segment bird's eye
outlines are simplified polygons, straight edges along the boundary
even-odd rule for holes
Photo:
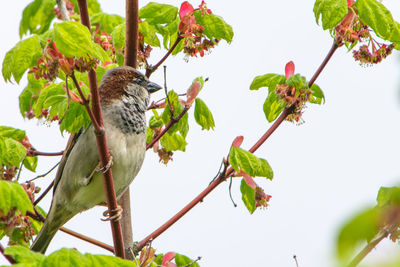
[[[137,77],[132,81],[138,84],[142,84],[145,80],[146,79],[142,76],[139,76]]]

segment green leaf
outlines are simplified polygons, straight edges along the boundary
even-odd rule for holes
[[[170,5],[165,4],[161,4],[153,2],[150,2],[150,3],[143,7],[139,10],[139,18],[142,19],[146,19],[147,22],[151,24],[164,24],[172,22],[177,16],[178,8]]]
[[[185,266],[190,267],[200,267],[200,265],[196,262],[188,257],[184,255],[176,253],[175,258],[175,262],[177,265],[177,266],[181,267]]]
[[[19,103],[20,111],[22,116],[25,117],[25,113],[33,109],[38,98],[40,93],[40,91],[47,82],[46,80],[42,79],[38,79],[38,80],[34,78],[33,74],[28,74],[28,84],[21,93],[19,97]]]
[[[36,167],[37,167],[38,158],[37,156],[31,157],[33,156],[27,156],[24,161],[24,167],[33,172],[35,172]]]
[[[223,39],[229,43],[231,43],[234,34],[231,26],[225,22],[223,18],[219,16],[212,14],[206,14],[202,15],[200,10],[198,10],[194,12],[194,13],[196,20],[196,22],[204,27],[204,33],[208,38],[212,40],[213,38],[218,39]]]
[[[164,124],[161,118],[158,118],[154,116],[152,116],[149,121],[149,127],[152,128],[157,128],[163,125]]]
[[[352,256],[360,244],[364,243],[372,238],[378,231],[378,226],[382,219],[381,216],[382,214],[380,210],[376,208],[369,208],[356,215],[347,222],[345,224],[341,229],[338,236],[337,245],[337,251],[339,258],[346,259]]]
[[[378,207],[382,207],[386,205],[390,205],[393,204],[397,205],[400,204],[400,188],[398,187],[381,187],[378,193],[377,199]]]
[[[17,168],[24,158],[26,154],[26,148],[19,142],[11,138],[1,138],[2,142],[1,151],[0,150],[1,159],[2,163],[6,165],[6,166],[10,168],[16,166]]]
[[[9,210],[16,207],[24,216],[27,210],[33,212],[32,204],[26,193],[22,187],[22,186],[17,183],[15,183],[3,180],[0,180],[0,208],[4,214],[8,214]]]
[[[47,31],[49,28],[53,19],[55,18],[55,14],[53,10],[56,4],[56,0],[35,0],[27,6],[26,6],[22,14],[22,18],[20,24],[19,32],[21,39],[24,34],[28,33],[32,34],[34,33],[41,34]]]
[[[241,182],[240,190],[242,194],[242,200],[246,207],[250,213],[251,214],[253,214],[256,209],[255,190],[248,186],[244,179],[242,179]]]
[[[121,24],[115,27],[111,34],[113,44],[114,48],[123,50],[125,46],[126,23],[124,23]]]
[[[6,82],[11,80],[11,76],[13,76],[15,81],[18,83],[27,69],[33,66],[37,65],[37,61],[42,55],[39,39],[38,35],[35,35],[19,42],[10,50],[7,53],[4,59],[2,67],[2,73],[4,78]]]
[[[262,87],[268,87],[270,91],[271,90],[275,90],[275,87],[279,84],[281,84],[285,82],[286,80],[285,76],[277,74],[266,74],[264,75],[256,76],[250,86],[250,90],[257,90]]]
[[[313,92],[309,101],[311,103],[317,104],[321,104],[323,100],[323,103],[325,103],[325,98],[323,92],[318,85],[314,84],[310,88]]]
[[[316,23],[319,24],[319,18],[322,17],[322,26],[324,30],[331,29],[338,25],[348,12],[347,1],[345,0],[316,0],[313,10],[315,15]]]
[[[22,140],[24,139],[26,135],[25,131],[10,127],[6,126],[0,126],[0,136],[6,138],[6,137],[21,141]]]
[[[199,98],[195,98],[195,107],[194,114],[196,122],[202,127],[202,130],[207,130],[214,129],[215,125],[214,120],[212,114],[209,110],[205,103]]]
[[[98,52],[94,46],[94,44],[91,39],[91,35],[88,28],[77,22],[73,21],[68,21],[60,23],[54,25],[54,40],[58,49],[64,56],[69,57],[74,57],[87,59],[89,56],[100,59],[103,57]]]
[[[301,74],[297,74],[290,76],[286,81],[286,85],[294,87],[297,90],[304,89],[308,89],[308,85],[307,81],[305,77],[300,75]]]
[[[86,128],[90,125],[91,121],[89,116],[84,106],[78,103],[74,102],[70,102],[70,106],[64,117],[64,118],[60,125],[60,131],[62,132],[65,130],[69,132],[70,133],[74,133],[78,132],[81,128]]]
[[[266,160],[261,158],[257,157],[251,153],[240,148],[232,146],[229,157],[229,162],[235,170],[235,171],[239,173],[242,171],[253,177],[259,176],[260,177],[265,177],[272,180],[273,176],[273,172],[270,166]]]
[[[5,249],[4,254],[7,255],[11,256],[17,263],[30,263],[35,264],[32,266],[37,266],[41,263],[40,262],[46,257],[40,253],[34,252],[29,249],[29,248],[21,246],[10,246]]]
[[[173,108],[174,114],[173,114],[175,118],[180,114],[181,114],[184,109],[183,105],[179,102],[179,98],[177,93],[173,91],[168,92],[169,103],[168,100],[166,102],[167,104],[162,114],[161,113],[161,117],[165,125],[170,121],[171,115],[170,113],[169,102]],[[185,138],[187,133],[189,129],[188,120],[188,114],[186,113],[183,117],[168,130],[168,133],[172,134],[173,133],[179,131],[184,138]]]
[[[125,22],[124,18],[118,15],[114,15],[108,14],[101,12],[100,12],[93,15],[90,20],[92,25],[99,25],[99,29],[101,33],[104,29],[104,31],[110,34],[119,25]]]
[[[156,47],[160,47],[161,45],[159,40],[156,34],[156,27],[150,24],[147,21],[143,21],[139,23],[139,32],[143,34],[144,38],[144,42],[152,46]]]
[[[63,88],[61,83],[59,84],[51,84],[42,90],[41,94],[40,94],[38,99],[36,103],[35,110],[35,115],[38,119],[41,115],[42,111],[42,109],[46,108],[44,106],[46,100],[52,96],[65,94],[66,96],[66,93]]]
[[[357,8],[360,19],[366,24],[372,28],[377,35],[383,39],[388,40],[392,42],[400,42],[400,30],[398,24],[394,20],[390,12],[384,5],[379,2],[375,0],[359,0],[354,4]]]
[[[274,91],[271,91],[268,96],[263,105],[263,110],[267,120],[270,122],[274,121],[279,115],[283,110],[285,106],[285,102],[279,99]]]
[[[179,150],[184,152],[187,144],[184,137],[181,135],[175,132],[171,134],[167,132],[167,133],[162,136],[160,140],[160,142],[161,146],[165,148],[168,151],[175,151]]]
[[[154,134],[153,129],[152,129],[149,127],[147,127],[146,136],[146,144],[148,144],[153,140],[153,136]]]

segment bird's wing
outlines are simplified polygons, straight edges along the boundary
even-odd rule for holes
[[[85,129],[81,129],[80,131],[70,136],[65,149],[62,157],[58,167],[54,182],[53,190],[53,194],[54,193],[59,182],[62,176],[63,171],[69,155],[71,152],[79,137],[82,133],[84,130]]]

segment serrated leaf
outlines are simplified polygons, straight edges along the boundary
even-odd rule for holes
[[[209,110],[205,103],[199,98],[195,98],[195,107],[194,114],[196,122],[202,127],[202,130],[207,130],[214,129],[215,125],[214,120],[212,114]]]
[[[22,140],[23,140],[26,135],[25,131],[11,127],[5,126],[0,126],[0,136],[6,138],[10,138],[21,141]]]
[[[181,267],[185,266],[190,267],[200,267],[200,265],[196,262],[188,257],[184,255],[176,253],[175,258],[175,262],[177,265],[177,266]]]
[[[31,251],[29,248],[21,246],[10,246],[5,249],[4,254],[7,255],[11,256],[17,263],[31,263],[35,266],[39,265],[40,263],[45,257],[43,254]]]
[[[270,90],[275,90],[275,87],[279,84],[283,84],[286,80],[285,76],[277,74],[266,74],[264,75],[256,76],[252,82],[250,86],[250,90],[257,90],[260,88],[264,87],[268,87],[270,92]]]
[[[308,85],[307,81],[305,77],[300,75],[301,74],[297,74],[290,76],[286,81],[286,85],[296,88],[296,90],[304,89],[308,89]]]
[[[26,193],[22,187],[22,186],[17,183],[15,183],[3,180],[0,180],[0,209],[2,210],[3,214],[7,214],[9,210],[15,207],[21,212],[24,216],[27,210],[33,212],[32,204]]]
[[[118,15],[114,15],[101,12],[100,12],[93,15],[90,20],[92,25],[99,25],[99,28],[100,32],[104,30],[106,32],[110,34],[119,25],[125,22],[124,18]]]
[[[285,107],[285,102],[279,99],[274,91],[271,91],[268,96],[263,105],[263,109],[266,119],[270,122],[274,121],[279,115],[283,110]]]
[[[164,24],[172,22],[177,16],[178,8],[170,5],[165,4],[161,4],[153,2],[150,2],[139,10],[139,17],[140,19],[144,19],[151,24]]]
[[[78,132],[81,128],[86,128],[90,125],[91,121],[89,116],[84,106],[78,103],[74,102],[70,102],[70,106],[66,113],[65,114],[64,118],[60,125],[60,131],[62,132],[65,130],[69,132],[70,133],[74,133]]]
[[[144,38],[144,42],[152,46],[157,47],[161,47],[160,42],[156,34],[156,30],[155,26],[150,24],[146,21],[143,21],[139,23],[139,32],[143,34]]]
[[[101,59],[102,57],[94,47],[94,44],[91,39],[91,35],[87,27],[77,22],[73,21],[67,21],[61,23],[55,24],[54,29],[54,40],[58,49],[64,56],[69,57],[73,57],[82,58],[86,59],[90,57],[97,58]]]
[[[147,126],[146,137],[146,144],[148,144],[153,140],[153,136],[154,134],[153,129],[152,129],[148,127]]]
[[[315,104],[321,104],[323,100],[323,103],[325,103],[325,98],[323,92],[318,85],[314,84],[313,84],[310,89],[313,91],[313,94],[312,94],[310,99],[309,102]]]
[[[48,98],[55,95],[59,95],[66,94],[62,87],[62,84],[50,84],[50,85],[43,89],[39,96],[39,97],[36,103],[35,110],[35,116],[39,118],[41,116],[42,110],[43,108],[44,110],[44,104],[47,98]]]
[[[160,140],[160,143],[162,147],[163,147],[168,151],[175,151],[179,150],[184,152],[187,144],[184,137],[181,135],[175,132],[170,134],[168,132],[162,136]]]
[[[256,209],[255,190],[253,189],[248,185],[246,183],[244,179],[241,180],[240,190],[242,194],[242,200],[246,207],[250,213],[251,214],[253,214]]]
[[[1,137],[1,142],[2,142],[0,154],[2,163],[3,164],[10,168],[15,166],[18,167],[19,165],[25,157],[26,153],[26,148],[19,142],[11,138],[7,138]]]
[[[198,10],[194,12],[194,13],[196,20],[196,22],[204,27],[204,33],[209,39],[213,40],[214,38],[217,39],[224,39],[226,42],[231,43],[234,34],[231,26],[225,22],[223,18],[219,16],[212,14],[206,14],[202,15],[200,10]]]
[[[371,239],[378,231],[378,227],[381,220],[381,216],[382,214],[380,210],[375,208],[369,208],[359,213],[352,218],[344,224],[339,233],[337,243],[337,251],[339,258],[345,259],[353,255],[356,249],[360,243],[366,243],[366,241]]]
[[[338,25],[341,21],[346,15],[348,13],[347,0],[316,0],[315,4],[313,9],[317,25],[319,21],[320,16],[322,21],[322,26],[324,30],[331,29]]]
[[[7,52],[3,62],[2,69],[2,73],[4,78],[6,82],[11,80],[12,75],[17,83],[18,83],[27,69],[37,64],[37,60],[42,56],[42,53],[38,36],[35,35],[31,37],[21,41],[16,44],[12,49]]]
[[[229,162],[238,174],[242,171],[249,175],[253,177],[259,176],[260,177],[265,177],[269,179],[273,179],[273,172],[270,166],[266,160],[261,158],[257,157],[251,153],[240,148],[232,146],[230,151],[229,158]]]
[[[171,116],[170,111],[169,104],[170,102],[173,109],[173,114],[175,118],[180,114],[181,114],[184,109],[183,105],[179,102],[179,98],[177,93],[171,90],[168,94],[169,101],[167,99],[166,102],[166,106],[164,109],[163,113],[161,114],[161,118],[163,121],[165,125],[170,121]],[[189,129],[188,120],[188,115],[187,113],[183,115],[184,116],[167,131],[171,134],[179,131],[184,138],[185,138],[187,133]]]
[[[354,4],[357,8],[360,19],[366,24],[372,28],[377,35],[383,39],[388,40],[394,42],[400,42],[400,30],[397,23],[396,24],[389,10],[382,4],[378,1],[374,0],[359,0]]]
[[[55,14],[53,10],[56,4],[56,0],[35,0],[27,6],[26,6],[22,14],[22,18],[20,24],[19,33],[21,38],[25,33],[35,34],[33,33],[40,34],[46,32],[49,28],[53,19],[55,18]]]
[[[125,46],[126,23],[124,23],[121,24],[115,27],[111,34],[113,44],[114,48],[123,50]]]

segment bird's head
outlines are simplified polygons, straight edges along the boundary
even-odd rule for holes
[[[138,101],[142,101],[147,107],[149,100],[149,94],[157,91],[162,88],[162,87],[155,83],[151,82],[140,72],[133,68],[128,66],[118,67],[108,70],[106,74],[103,77],[99,87],[99,90],[101,101],[102,106],[106,106],[112,104],[113,101],[118,100],[122,100],[127,97],[136,99]]]

